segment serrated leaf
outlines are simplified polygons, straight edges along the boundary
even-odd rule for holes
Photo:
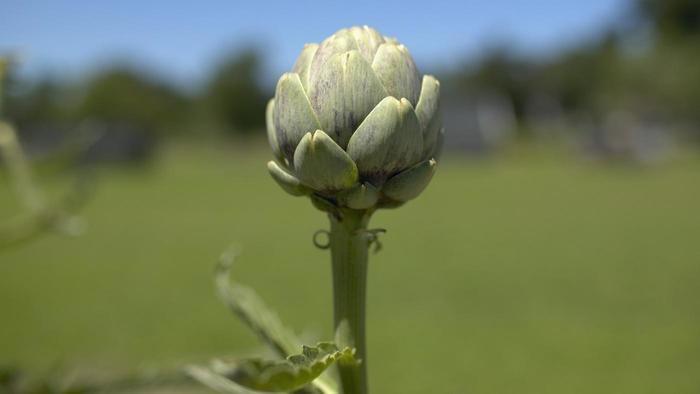
[[[302,353],[289,356],[284,360],[274,360],[252,359],[244,360],[234,365],[227,365],[220,363],[214,364],[209,369],[193,367],[189,370],[195,372],[192,376],[212,388],[219,389],[226,386],[222,378],[231,382],[242,387],[247,390],[251,390],[267,392],[285,392],[297,390],[311,383],[336,362],[354,364],[358,362],[354,357],[355,350],[348,347],[340,349],[334,344],[329,342],[322,342],[313,347],[303,346]],[[236,391],[223,391],[237,393]]]
[[[295,334],[282,323],[277,314],[269,308],[253,289],[230,280],[230,272],[237,253],[233,249],[221,255],[216,271],[216,282],[218,293],[227,306],[267,345],[277,354],[283,358],[293,355],[302,347],[301,342]],[[338,392],[338,385],[336,381],[327,375],[316,378],[313,384],[324,393],[330,394]]]
[[[230,273],[233,262],[236,256],[236,252],[228,251],[221,256],[216,272],[216,282],[219,295],[228,307],[266,344],[281,357],[286,357],[293,354],[301,347],[301,343],[297,336],[281,322],[277,314],[270,310],[264,302],[253,289],[230,280]]]

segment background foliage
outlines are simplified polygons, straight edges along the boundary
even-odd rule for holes
[[[695,71],[700,55],[700,5],[691,0],[641,0],[632,4],[617,24],[613,24],[605,31],[565,50],[551,58],[535,58],[512,51],[506,46],[496,46],[478,59],[455,67],[433,70],[443,82],[447,102],[460,102],[460,98],[496,94],[511,105],[516,121],[516,132],[527,136],[533,127],[532,103],[543,96],[559,105],[572,128],[584,117],[600,124],[611,111],[624,110],[646,119],[651,118],[661,120],[668,132],[679,131],[697,138],[700,121],[697,103],[700,99],[700,74]],[[272,84],[263,80],[261,72],[265,59],[256,47],[252,45],[244,49],[225,54],[204,80],[194,87],[177,86],[159,78],[151,71],[123,65],[108,67],[78,80],[65,80],[50,74],[38,80],[10,79],[7,115],[27,133],[41,125],[59,129],[86,119],[121,126],[117,128],[153,135],[159,138],[182,134],[200,136],[208,131],[232,135],[249,135],[264,127],[262,114],[267,98],[272,97]],[[589,126],[582,133],[593,132]]]

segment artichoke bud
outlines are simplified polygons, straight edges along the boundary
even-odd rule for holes
[[[443,134],[439,102],[440,84],[432,75],[421,76],[407,48],[394,39],[383,36],[375,30],[365,26],[340,30],[319,44],[306,44],[290,72],[283,74],[277,85],[274,98],[268,103],[266,114],[268,140],[276,160],[267,164],[273,179],[291,195],[309,195],[340,208],[363,210],[399,205],[418,196],[430,181],[435,170]]]

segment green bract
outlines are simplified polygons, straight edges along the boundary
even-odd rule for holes
[[[421,77],[408,50],[394,39],[384,37],[374,29],[364,26],[340,30],[319,44],[306,44],[291,72],[283,74],[277,85],[274,99],[269,102],[266,115],[268,138],[276,159],[268,163],[270,173],[283,189],[293,195],[313,195],[315,200],[322,199],[333,205],[355,209],[366,209],[396,206],[418,196],[429,182],[435,170],[437,154],[441,145],[442,124],[439,112],[440,83],[430,75]]]

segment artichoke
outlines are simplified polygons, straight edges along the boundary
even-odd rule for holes
[[[306,44],[290,73],[283,74],[277,84],[274,98],[267,104],[266,117],[268,138],[276,160],[268,162],[268,169],[274,179],[284,190],[293,195],[310,195],[315,202],[325,206],[350,208],[358,210],[397,206],[418,196],[430,181],[436,166],[436,157],[441,146],[443,132],[439,108],[439,81],[429,74],[421,77],[407,48],[392,38],[384,37],[377,30],[364,26],[340,30],[319,44]]]

